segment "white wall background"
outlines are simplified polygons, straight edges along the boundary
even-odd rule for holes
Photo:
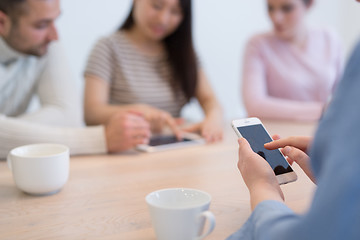
[[[239,0],[193,0],[194,14],[194,39],[197,52],[200,57],[202,64],[215,91],[224,108],[226,120],[244,116],[245,112],[243,108],[240,95],[242,58],[244,47],[247,41],[253,34],[271,29],[271,26],[267,16],[265,0],[253,0],[249,1]],[[128,14],[132,0],[62,0],[62,8],[63,12],[58,22],[58,26],[61,40],[65,48],[70,64],[78,82],[78,86],[82,87],[83,80],[82,75],[86,62],[87,57],[96,40],[115,31]],[[319,26],[330,26],[338,32],[344,44],[345,54],[349,53],[360,34],[360,5],[353,0],[317,0],[315,5],[309,14],[308,19],[309,24]],[[185,117],[196,120],[201,117],[201,111],[196,103],[192,103],[183,113]]]

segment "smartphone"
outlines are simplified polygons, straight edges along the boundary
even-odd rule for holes
[[[280,185],[295,181],[297,180],[297,176],[288,162],[279,149],[271,150],[265,149],[264,144],[272,141],[273,140],[267,131],[264,127],[261,121],[257,118],[246,118],[244,119],[232,120],[232,126],[238,137],[244,137],[249,143],[253,151],[257,153],[262,157],[269,163],[273,170]]]
[[[153,147],[156,146],[171,144],[183,142],[187,142],[192,141],[191,139],[187,138],[177,139],[176,136],[169,135],[171,136],[156,136],[151,138],[148,145]]]
[[[193,146],[205,144],[205,140],[199,136],[200,135],[190,133],[186,133],[183,138],[184,139],[179,140],[173,135],[157,135],[150,138],[149,144],[145,145],[144,144],[140,145],[138,145],[136,149],[140,151],[147,152],[157,152],[167,150],[176,149]]]

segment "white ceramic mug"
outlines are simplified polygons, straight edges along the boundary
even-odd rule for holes
[[[165,189],[153,192],[146,196],[146,201],[148,205],[152,221],[152,224],[158,240],[199,240],[204,238],[212,232],[215,226],[215,216],[208,210],[210,205],[211,197],[208,193],[194,189],[174,188],[170,189]],[[205,219],[207,219],[209,223],[209,228],[205,233],[201,235],[204,227]]]
[[[46,143],[42,144],[37,144],[27,145],[15,148],[8,153],[7,162],[9,167],[12,171],[13,178],[17,187],[21,190],[27,193],[37,195],[46,195],[58,192],[64,185],[67,182],[69,174],[69,148],[63,145],[57,144],[49,144]]]

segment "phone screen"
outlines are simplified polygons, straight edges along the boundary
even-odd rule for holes
[[[278,149],[274,150],[269,150],[265,149],[264,144],[272,141],[271,137],[268,134],[264,128],[260,123],[256,125],[247,126],[241,127],[236,127],[240,133],[249,143],[254,152],[258,153],[262,157],[268,162],[274,171],[275,175],[279,175],[290,172],[294,172],[290,166]]]
[[[191,141],[191,139],[185,138],[181,139],[183,140],[179,140],[174,136],[155,136],[150,139],[149,145],[152,146],[157,146],[162,145],[175,143],[182,142],[187,142]]]

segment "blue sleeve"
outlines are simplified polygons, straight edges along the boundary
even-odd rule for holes
[[[293,223],[297,221],[299,217],[290,209],[284,204],[280,202],[268,200],[260,203],[256,207],[250,217],[240,230],[228,237],[227,240],[258,239],[271,239],[269,233],[274,233],[275,235],[273,239],[277,239],[276,236],[276,232],[272,231],[272,229],[276,228],[276,225],[281,224],[285,221],[286,225]]]
[[[310,209],[303,215],[297,215],[281,203],[273,201],[264,201],[257,206],[251,216],[241,229],[228,238],[232,240],[249,239],[283,240],[288,239],[296,240],[311,239],[323,239],[332,240],[339,239],[356,240],[360,239],[360,105],[360,43],[355,50],[347,65],[343,78],[327,111],[320,123],[313,144],[311,154],[312,163],[318,186]]]

